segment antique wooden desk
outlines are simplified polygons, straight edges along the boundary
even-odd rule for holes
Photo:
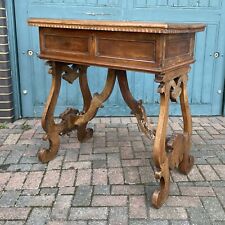
[[[204,30],[205,26],[201,24],[176,24],[133,22],[91,21],[44,19],[29,19],[28,24],[39,27],[40,41],[40,58],[48,61],[50,68],[49,72],[52,76],[52,85],[42,118],[42,126],[46,133],[44,139],[49,141],[50,145],[49,149],[43,149],[39,151],[39,159],[43,162],[48,162],[56,156],[60,143],[60,136],[76,128],[79,142],[92,137],[93,129],[86,128],[88,123],[96,114],[103,102],[107,100],[113,89],[116,78],[118,80],[122,96],[136,117],[140,128],[149,138],[154,138],[153,157],[155,165],[155,176],[160,182],[160,188],[153,193],[152,200],[153,205],[158,208],[164,203],[168,196],[170,180],[169,169],[178,168],[181,173],[187,174],[192,169],[194,158],[189,154],[191,143],[192,125],[187,93],[187,80],[190,64],[194,62],[193,54],[196,32]],[[159,83],[158,92],[160,96],[160,111],[157,129],[152,128],[148,122],[144,108],[141,101],[136,101],[132,96],[129,89],[126,73],[127,69],[131,70],[147,72],[155,74],[155,82]],[[70,108],[61,114],[61,123],[55,124],[53,115],[60,89],[61,78],[71,83],[78,77],[84,103],[83,112]],[[92,65],[108,67],[108,74],[104,90],[99,94],[92,95],[89,88],[86,74],[87,67]],[[166,138],[168,118],[169,101],[176,101],[179,97],[183,118],[183,134],[179,134]]]

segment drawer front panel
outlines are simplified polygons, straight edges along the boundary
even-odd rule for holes
[[[130,60],[140,61],[144,61],[155,62],[155,45],[156,45],[155,41],[132,41],[119,39],[115,39],[113,40],[100,38],[98,39],[97,40],[97,56],[101,57],[110,58],[114,58],[118,59],[118,58]]]
[[[74,58],[74,55],[89,55],[89,51],[90,39],[89,33],[88,33],[84,31],[71,30],[67,29],[62,30],[62,29],[41,28],[40,32],[41,36],[40,40],[41,52],[43,54],[48,54],[56,56],[59,54],[66,55],[72,55]]]
[[[62,51],[66,53],[73,54],[88,54],[88,38],[82,37],[66,37],[58,35],[59,36],[53,35],[45,35],[45,44],[44,48],[45,50],[54,51]]]
[[[162,52],[156,50],[159,43],[157,40],[158,35],[152,34],[147,34],[116,32],[95,31],[91,31],[67,29],[45,28],[41,28],[40,33],[41,58],[64,61],[78,64],[83,63],[92,64],[102,66],[107,66],[112,65],[112,67],[125,69],[128,68],[136,70],[153,71],[155,69],[149,67],[155,66],[156,70],[159,63],[159,59]]]

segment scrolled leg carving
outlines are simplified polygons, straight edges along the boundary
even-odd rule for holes
[[[170,72],[164,77],[165,81],[160,81],[161,83],[158,90],[160,94],[160,112],[158,125],[154,144],[153,153],[153,157],[156,167],[156,174],[155,172],[156,179],[160,179],[160,189],[155,191],[152,197],[152,202],[155,207],[158,208],[164,203],[168,196],[169,192],[169,169],[179,168],[177,169],[184,174],[187,174],[191,170],[194,161],[193,157],[189,155],[191,144],[191,135],[192,131],[191,116],[189,108],[187,93],[187,79],[188,67],[185,67],[178,70]],[[169,100],[177,102],[177,98],[181,97],[180,100],[184,125],[184,129],[183,134],[175,134],[171,137],[166,137],[166,128],[168,120],[168,116]]]
[[[96,93],[92,98],[90,90],[88,84],[86,71],[88,67],[80,65],[70,65],[63,63],[51,62],[50,65],[49,73],[52,74],[52,84],[50,92],[45,108],[42,118],[42,128],[46,131],[46,135],[44,135],[44,139],[49,141],[49,149],[41,149],[38,154],[39,159],[43,162],[47,162],[53,159],[56,155],[58,151],[60,143],[60,136],[68,133],[73,130],[77,129],[78,139],[80,142],[92,137],[94,131],[90,128],[86,128],[88,122],[93,119],[103,102],[107,100],[112,92],[115,83],[116,77],[115,70],[109,68],[106,83],[104,89],[100,94]],[[83,111],[81,112],[73,108],[69,108],[64,112],[60,115],[61,121],[59,124],[55,124],[53,116],[59,93],[61,84],[61,77],[70,83],[79,77],[80,86],[83,97],[84,103]]]
[[[177,98],[180,97],[181,110],[182,112],[184,126],[183,129],[183,134],[178,134],[173,137],[168,139],[167,144],[167,150],[169,153],[169,160],[170,168],[178,168],[179,171],[184,174],[188,174],[190,171],[192,167],[194,162],[194,158],[191,156],[189,154],[191,146],[191,141],[192,127],[191,116],[188,102],[187,87],[187,70],[183,75],[178,78],[175,79],[175,81],[171,81],[171,93],[170,95],[171,101],[177,101]]]
[[[54,121],[54,112],[61,85],[61,76],[60,65],[55,62],[49,62],[49,65],[52,67],[49,69],[49,73],[52,74],[52,84],[48,99],[43,113],[41,123],[42,121],[42,126],[46,133],[45,138],[45,139],[49,140],[49,145],[50,143],[49,149],[41,149],[38,154],[39,160],[44,163],[45,163],[53,159],[56,155],[58,151],[60,143],[60,139],[57,126]]]
[[[49,149],[45,149],[43,148],[38,152],[38,156],[39,160],[43,163],[46,163],[50,161],[56,157],[60,144],[60,138],[58,133],[53,131],[53,132],[47,135],[47,139],[49,140]]]
[[[95,93],[90,103],[90,105],[87,111],[74,120],[74,124],[79,127],[82,126],[88,122],[92,119],[93,119],[96,114],[98,110],[102,105],[109,97],[111,94],[114,87],[116,78],[116,74],[114,69],[109,69],[108,72],[107,78],[104,89],[103,90],[99,95],[99,93]]]
[[[87,76],[87,66],[70,64],[72,65],[62,64],[61,66],[62,74],[62,78],[68,82],[72,84],[77,78],[79,78],[79,82],[83,98],[84,106],[83,105],[83,110],[80,112],[79,110],[71,108],[66,109],[60,116],[61,120],[60,124],[58,124],[58,129],[61,135],[67,134],[73,130],[77,129],[77,132],[78,140],[82,142],[89,138],[91,138],[93,134],[93,130],[89,128],[88,129],[86,128],[88,120],[86,123],[79,126],[74,124],[74,120],[75,121],[81,116],[87,112],[90,106],[92,100],[92,96],[88,85]]]
[[[132,115],[133,113],[136,117],[138,122],[138,125],[140,129],[147,137],[151,139],[154,137],[155,133],[155,131],[149,122],[143,105],[141,100],[137,101],[135,100],[130,91],[129,88],[126,71],[121,70],[117,70],[116,72],[119,85],[123,98],[126,103],[132,111]]]
[[[92,97],[88,83],[87,76],[87,67],[83,67],[80,72],[79,78],[79,82],[83,98],[83,110],[82,114],[83,114],[88,111],[88,110],[90,107],[92,99]],[[80,142],[84,142],[85,140],[90,139],[93,135],[93,129],[89,128],[86,128],[88,123],[86,123],[77,127],[77,135],[78,139]]]
[[[192,126],[192,122],[190,110],[188,101],[187,86],[187,78],[188,78],[187,74],[185,74],[182,81],[181,86],[182,89],[180,97],[180,101],[183,119],[183,125],[184,123],[183,130],[184,143],[183,148],[183,159],[180,164],[178,168],[180,172],[184,174],[188,174],[193,166],[194,162],[194,157],[190,155],[191,144]]]
[[[167,198],[169,193],[169,183],[170,179],[169,172],[169,163],[168,158],[166,152],[166,145],[165,147],[166,139],[166,134],[168,119],[169,104],[170,96],[170,88],[171,86],[169,82],[165,83],[163,83],[159,85],[158,91],[160,94],[160,107],[159,122],[157,127],[155,139],[153,149],[153,158],[156,168],[155,177],[160,180],[160,189],[155,191],[153,194],[152,198],[152,202],[153,206],[157,208],[161,207]]]

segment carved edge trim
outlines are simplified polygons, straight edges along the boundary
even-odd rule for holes
[[[143,27],[138,27],[128,26],[124,27],[120,26],[100,25],[89,25],[69,24],[62,24],[46,23],[34,22],[28,21],[28,24],[31,26],[45,27],[52,28],[60,28],[71,29],[90,30],[108,31],[112,31],[131,32],[150,33],[163,33],[167,34],[180,33],[192,33],[204,30],[201,28],[195,28],[191,29],[185,28],[187,29],[166,28],[158,27],[153,28]]]

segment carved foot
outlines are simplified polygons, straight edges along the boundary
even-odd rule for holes
[[[171,137],[167,138],[166,143],[166,150],[168,154],[169,161],[169,165],[170,169],[173,169],[178,167],[180,163],[183,159],[184,143],[184,139],[182,134],[176,134]]]
[[[91,138],[92,138],[93,134],[93,129],[90,128],[86,128],[87,123],[86,125],[85,123],[85,125],[83,125],[77,128],[77,137],[80,142],[83,142]]]
[[[189,156],[185,156],[183,160],[180,164],[178,168],[181,173],[187,175],[191,170],[194,164],[194,157],[191,155],[187,155]]]
[[[155,172],[155,178],[159,180],[160,180],[160,189],[155,190],[152,196],[152,205],[156,208],[160,208],[164,203],[167,200],[169,193],[170,178],[169,169],[168,161],[166,160],[167,161],[163,163],[160,171]]]
[[[182,134],[177,134],[172,137],[168,138],[166,142],[166,149],[168,153],[169,161],[169,165],[170,169],[178,168],[179,171],[184,174],[188,174],[193,166],[194,160],[195,159],[191,156],[189,154],[190,144],[189,146],[190,140],[191,139]]]
[[[55,158],[59,149],[60,143],[60,139],[58,134],[56,134],[52,135],[52,136],[47,139],[49,139],[49,143],[50,143],[49,149],[42,149],[38,152],[38,156],[39,160],[43,163],[46,163],[50,161]]]
[[[69,108],[67,108],[64,112],[60,114],[60,118],[62,119],[60,125],[59,123],[60,129],[60,135],[68,134],[70,132],[75,129],[74,121],[77,119],[80,113],[79,112],[77,109]]]

